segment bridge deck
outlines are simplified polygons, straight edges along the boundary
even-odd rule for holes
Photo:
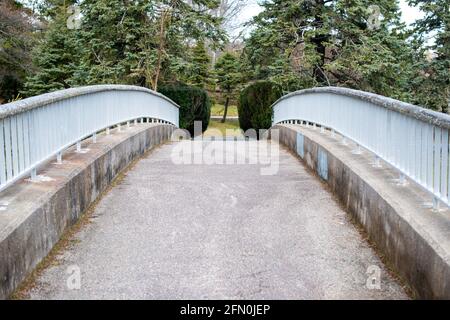
[[[174,165],[170,158],[173,149],[177,144],[168,144],[159,148],[137,163],[120,184],[111,190],[98,204],[92,216],[92,222],[76,235],[77,242],[62,254],[60,263],[49,268],[37,280],[37,287],[30,291],[30,298],[59,299],[98,298],[174,299],[310,299],[365,298],[372,299],[407,298],[401,287],[387,272],[382,263],[322,183],[303,166],[301,162],[282,148],[279,160],[280,169],[277,175],[260,176],[260,165]],[[368,267],[373,265],[381,267],[381,290],[369,290],[366,286]],[[68,266],[77,265],[81,271],[81,290],[68,290],[66,283]]]

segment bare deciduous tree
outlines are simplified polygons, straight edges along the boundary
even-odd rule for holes
[[[249,4],[250,0],[220,0],[220,4],[217,9],[213,10],[213,14],[217,17],[222,19],[222,28],[226,31],[229,36],[234,34],[243,24],[238,18],[243,9]],[[218,53],[215,51],[211,51],[212,59],[212,64],[215,65],[217,58]],[[233,38],[231,42],[236,41]]]

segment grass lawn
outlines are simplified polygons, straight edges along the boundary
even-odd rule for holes
[[[214,116],[223,116],[224,112],[224,105],[216,104],[212,106],[211,111],[211,115]],[[231,105],[228,107],[228,111],[227,116],[233,117],[237,117],[238,115],[238,113],[237,106],[233,105]]]
[[[203,135],[208,137],[215,136],[220,136],[219,131],[225,138],[226,134],[226,129],[233,130],[238,130],[240,129],[238,120],[227,120],[224,124],[223,122],[222,124],[220,120],[217,120],[211,119],[209,125],[208,130]],[[228,134],[228,136],[242,136],[242,133],[240,131],[236,131]]]

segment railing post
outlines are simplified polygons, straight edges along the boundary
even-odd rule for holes
[[[76,144],[76,150],[77,152],[81,152],[82,148],[81,143],[81,141],[78,141]]]
[[[120,131],[121,133],[121,124],[118,124],[117,128],[119,133]]]
[[[373,167],[377,168],[381,168],[382,167],[381,165],[381,161],[379,156],[377,155],[375,155],[374,158],[374,162]]]
[[[57,164],[62,164],[62,152],[58,152],[57,157]]]
[[[127,121],[127,129],[131,128],[130,127],[130,121]]]
[[[404,186],[406,183],[406,178],[404,174],[402,173],[400,173],[399,178],[399,185]]]
[[[37,179],[37,170],[38,169],[34,168],[31,170],[30,179],[31,177],[31,181],[36,181]]]
[[[97,133],[95,133],[92,135],[93,143],[97,143]]]
[[[106,135],[110,135],[110,129],[108,126],[106,129]]]
[[[357,143],[356,149],[352,151],[352,153],[357,155],[362,154],[362,150],[360,145],[358,144]]]
[[[433,199],[433,211],[440,211],[440,200],[435,196]]]

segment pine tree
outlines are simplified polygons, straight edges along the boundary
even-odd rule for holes
[[[327,80],[324,74],[323,68],[326,58],[326,45],[331,33],[331,22],[333,18],[334,1],[329,1],[319,0],[312,1],[306,0],[299,1],[291,0],[269,0],[262,3],[264,10],[255,18],[253,24],[257,27],[252,36],[256,37],[254,45],[247,51],[254,61],[260,60],[268,62],[265,72],[271,75],[278,70],[284,69],[283,65],[292,63],[291,59],[297,59],[296,54],[301,50],[304,54],[302,64],[309,72],[308,76],[313,78],[317,84],[327,84]],[[281,63],[280,58],[285,62]],[[299,70],[301,74],[303,70]]]
[[[310,86],[333,85],[346,86],[400,98],[408,99],[406,81],[409,75],[412,53],[406,41],[405,26],[399,21],[400,13],[397,2],[389,0],[304,0],[300,1],[290,0],[268,0],[262,3],[265,10],[253,20],[255,28],[247,42],[244,57],[246,64],[257,71],[252,76],[257,79],[269,79],[281,85],[286,92]],[[378,9],[381,15],[375,14]]]
[[[228,52],[220,57],[217,62],[215,66],[215,71],[217,78],[217,83],[221,89],[223,94],[225,97],[225,108],[222,123],[226,121],[229,103],[232,95],[237,86],[240,82],[242,77],[240,71],[240,66],[239,61],[236,56]]]
[[[79,45],[83,50],[81,63],[75,75],[76,82],[80,84],[109,83],[122,83],[148,86],[156,90],[161,81],[165,82],[169,79],[182,77],[188,63],[187,46],[189,40],[205,38],[214,43],[223,40],[223,32],[219,29],[220,21],[212,17],[204,8],[211,8],[218,4],[216,0],[202,0],[194,1],[190,4],[180,0],[138,0],[134,1],[112,0],[86,0],[81,3],[83,18],[83,22],[80,33]]]
[[[193,66],[192,67],[191,76],[189,80],[190,84],[202,88],[204,88],[211,84],[210,68],[211,60],[206,50],[204,41],[198,41],[196,45],[192,51],[192,62]]]
[[[416,54],[415,74],[412,84],[412,95],[414,102],[435,110],[448,113],[450,110],[450,12],[450,3],[446,0],[427,1],[421,0],[409,0],[410,5],[418,6],[425,13],[425,17],[416,22],[416,35],[418,39],[418,46]],[[427,38],[434,35],[434,41],[431,45],[427,44]]]
[[[397,2],[389,0],[368,1],[340,0],[336,6],[335,27],[338,31],[331,36],[330,61],[325,68],[330,77],[339,85],[377,93],[394,98],[407,101],[411,98],[408,93],[409,89],[407,83],[410,77],[413,56],[413,52],[408,44],[407,39],[409,35],[406,30],[406,26],[400,21],[401,14]]]
[[[80,64],[74,76],[75,83],[84,85],[104,83],[138,84],[145,85],[145,79],[130,76],[133,74],[132,70],[137,68],[142,58],[141,43],[145,41],[146,28],[148,27],[146,14],[151,2],[147,0],[128,1],[116,0],[86,0],[81,3],[81,9],[83,18],[81,27],[78,32],[77,45],[82,50]]]
[[[16,1],[12,0],[2,0],[0,3],[0,104],[3,101],[8,101],[17,97],[32,67],[31,58],[31,52],[34,41],[32,34],[33,27],[29,21],[28,16],[30,13]]]
[[[66,88],[70,86],[109,83],[131,84],[151,87],[156,91],[159,82],[174,82],[187,79],[192,66],[189,44],[198,39],[205,39],[214,48],[226,39],[220,27],[221,20],[212,16],[209,12],[219,4],[217,0],[195,0],[187,2],[182,0],[85,0],[80,2],[81,12],[81,27],[76,30],[69,30],[66,25],[69,17],[68,6],[77,0],[44,0],[39,2],[39,8],[42,16],[50,23],[43,40],[35,50],[35,64],[39,72],[28,78],[25,94],[30,95]]]
[[[34,51],[34,64],[37,69],[36,73],[27,79],[23,93],[26,96],[32,96],[57,90],[68,88],[72,86],[72,78],[79,62],[79,50],[76,43],[76,30],[68,29],[67,25],[68,13],[68,6],[59,6],[53,8],[52,12],[54,20],[50,22],[47,29],[44,37]]]

